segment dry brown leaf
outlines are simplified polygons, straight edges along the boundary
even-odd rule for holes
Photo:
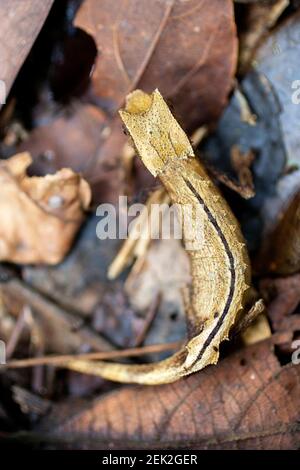
[[[221,6],[219,0],[192,0],[187,2],[158,0],[150,3],[145,0],[129,0],[128,5],[124,2],[111,2],[107,0],[100,2],[86,0],[77,14],[75,24],[85,30],[93,36],[98,47],[99,54],[93,77],[94,83],[99,105],[113,114],[124,100],[127,92],[138,84],[144,88],[151,90],[158,86],[172,99],[186,127],[191,127],[216,118],[225,104],[227,95],[231,87],[237,55],[237,45],[231,0],[224,0]],[[98,152],[81,143],[75,147],[84,151],[73,155],[74,163],[69,158],[74,152],[72,128],[77,127],[77,121],[85,119],[84,114],[76,119],[59,119],[49,128],[36,129],[19,151],[32,149],[34,156],[38,151],[42,158],[37,162],[40,168],[53,167],[55,160],[61,166],[61,157],[66,158],[68,166],[76,171],[87,166],[85,176],[88,181],[92,183],[94,200],[101,201],[113,201],[117,193],[122,191],[123,174],[120,170],[119,160],[125,139],[120,130],[121,126],[119,120],[108,120],[103,133],[99,132],[97,140]],[[129,87],[122,67],[126,67],[130,83]],[[140,35],[141,41],[129,39]],[[62,143],[66,132],[68,138]],[[95,169],[95,162],[99,162],[99,166]],[[46,142],[41,141],[46,136]],[[58,141],[53,143],[53,137]],[[82,138],[83,144],[87,140]]]
[[[210,367],[202,372],[168,385],[152,387],[141,386],[121,389],[100,398],[76,414],[71,406],[66,418],[61,418],[58,426],[50,425],[47,417],[48,436],[44,437],[45,442],[54,440],[58,443],[56,448],[107,449],[143,449],[148,448],[171,449],[297,449],[300,444],[300,366],[289,366],[281,367],[273,352],[273,348],[270,342],[266,341],[244,349],[227,358],[214,368]]]
[[[83,29],[95,39],[99,53],[93,77],[93,81],[95,93],[108,108],[115,111],[124,104],[125,96],[134,89],[139,87],[148,92],[157,86],[167,99],[171,97],[185,125],[200,124],[216,118],[225,104],[227,95],[232,85],[232,78],[235,68],[237,48],[232,2],[228,0],[191,0],[183,2],[176,0],[134,0],[117,2],[90,0],[85,0],[76,17],[75,25]]]
[[[74,237],[84,218],[84,212],[90,204],[91,194],[88,183],[70,169],[63,169],[54,175],[48,175],[44,177],[28,177],[25,172],[33,160],[27,152],[16,155],[8,160],[2,160],[0,164],[0,211],[1,217],[0,240],[0,260],[28,264],[42,263],[55,264],[59,263],[69,250]]]
[[[138,86],[148,92],[158,87],[166,97],[172,100],[183,124],[188,130],[217,118],[225,105],[227,96],[231,88],[237,60],[237,42],[232,0],[189,0],[183,2],[179,0],[134,0],[114,2],[107,0],[85,0],[78,12],[75,21],[75,25],[90,34],[95,40],[98,50],[98,56],[92,79],[94,91],[100,106],[107,110],[112,119],[108,124],[108,131],[100,144],[95,160],[86,176],[89,181],[97,182],[103,180],[102,174],[106,167],[118,165],[122,147],[126,140],[122,137],[120,121],[114,118],[116,112],[124,103],[127,94]],[[121,178],[118,182],[121,191]]]
[[[1,0],[0,7],[1,26],[0,35],[0,79],[4,81],[6,88],[7,95],[17,74],[32,46],[44,22],[53,3],[53,0],[45,0],[41,2],[40,0]]]

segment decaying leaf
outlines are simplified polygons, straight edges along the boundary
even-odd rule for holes
[[[196,159],[193,150],[187,137],[173,116],[158,90],[150,95],[137,90],[127,97],[126,110],[119,112],[143,162],[152,174],[159,177],[166,188],[172,200],[183,213],[188,205],[192,208],[187,223],[182,223],[185,246],[190,256],[192,283],[184,288],[189,340],[185,347],[170,358],[159,363],[139,366],[105,363],[90,363],[76,360],[68,362],[67,366],[78,371],[100,375],[106,378],[123,382],[134,382],[152,384],[172,382],[183,376],[197,371],[210,364],[218,362],[220,342],[228,338],[229,332],[246,302],[250,283],[250,269],[247,251],[237,223],[227,204],[209,178],[201,163]],[[198,234],[202,234],[201,241]]]
[[[27,264],[44,263],[55,264],[60,262],[69,250],[74,237],[84,218],[84,211],[89,207],[91,196],[90,189],[86,181],[69,169],[63,169],[54,175],[48,175],[44,177],[30,177],[25,173],[32,161],[29,153],[21,153],[7,160],[0,161],[0,211],[1,217],[0,240],[0,260]]]
[[[31,48],[33,43],[37,36],[44,22],[53,3],[53,0],[45,0],[42,2],[38,0],[2,0],[0,6],[0,17],[2,18],[0,34],[0,79],[5,83],[5,91],[7,95],[18,72]],[[0,108],[2,103],[1,99]]]
[[[104,0],[100,3],[96,0],[85,0],[76,17],[75,25],[83,29],[95,39],[99,53],[93,76],[93,83],[96,94],[109,110],[117,111],[119,107],[123,105],[126,94],[138,87],[151,92],[156,85],[167,98],[171,98],[186,125],[191,125],[195,119],[198,125],[216,118],[225,104],[227,95],[232,85],[232,77],[235,67],[237,48],[232,2],[228,0],[191,0],[182,2],[177,0],[135,0],[116,2]]]
[[[89,182],[101,183],[107,167],[120,166],[120,154],[125,141],[119,120],[115,116],[117,111],[124,103],[127,94],[138,87],[149,92],[158,87],[167,98],[171,99],[185,128],[189,131],[203,123],[207,123],[217,118],[225,106],[228,94],[232,86],[237,57],[237,42],[232,0],[189,0],[183,2],[179,0],[134,0],[114,2],[107,0],[85,0],[77,13],[74,24],[92,36],[97,44],[98,55],[92,77],[93,91],[100,106],[107,111],[109,116],[106,133],[99,144],[99,148],[89,172],[85,175]],[[120,189],[123,184],[120,176],[117,181]],[[116,181],[115,177],[106,184],[112,184]]]
[[[139,387],[123,388],[98,399],[75,414],[73,406],[62,418],[61,412],[59,425],[49,425],[49,418],[45,419],[45,429],[39,429],[37,437],[45,442],[56,442],[58,448],[85,449],[143,449],[147,448],[160,449],[297,449],[300,443],[300,430],[299,426],[300,410],[299,392],[300,378],[300,366],[290,366],[281,367],[274,354],[271,342],[265,341],[242,350],[225,359],[214,368],[210,367],[200,374],[196,374],[172,384],[155,387]]]

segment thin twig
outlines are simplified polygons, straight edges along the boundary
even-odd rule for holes
[[[7,364],[0,366],[0,370],[10,368],[21,368],[30,367],[38,365],[47,365],[45,364],[57,365],[66,363],[75,359],[90,360],[104,360],[121,358],[139,356],[154,353],[174,350],[179,349],[182,345],[181,341],[168,343],[151,345],[143,347],[127,349],[118,351],[96,352],[77,355],[70,355],[48,356],[33,358],[9,361]]]

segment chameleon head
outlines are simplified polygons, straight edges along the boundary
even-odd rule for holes
[[[189,141],[186,135],[173,116],[170,110],[157,88],[152,94],[148,94],[140,90],[136,90],[127,96],[125,109],[120,111],[120,115],[133,141],[138,153],[148,170],[155,176],[164,170],[167,163],[171,160],[185,159],[194,156],[193,150]]]

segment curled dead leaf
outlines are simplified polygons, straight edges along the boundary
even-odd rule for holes
[[[65,168],[53,175],[48,175],[44,177],[30,177],[25,173],[32,161],[30,154],[21,152],[8,160],[0,161],[0,214],[1,218],[0,237],[0,260],[26,264],[46,263],[51,264],[56,264],[60,262],[68,251],[76,233],[84,218],[84,212],[90,204],[91,194],[88,183],[70,169]]]

